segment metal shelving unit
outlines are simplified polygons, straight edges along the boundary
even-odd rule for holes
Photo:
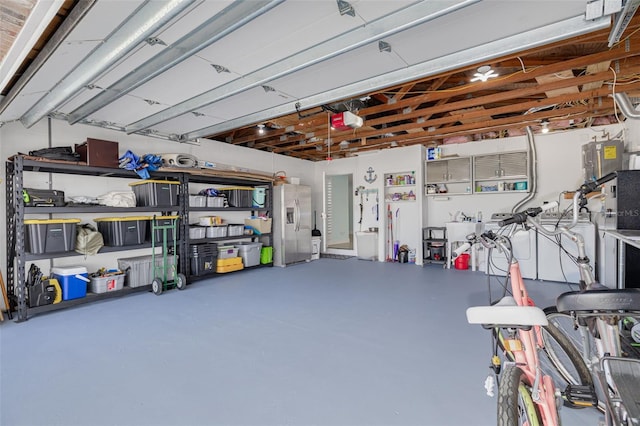
[[[22,193],[24,186],[24,172],[50,173],[135,179],[131,171],[110,168],[96,167],[66,163],[36,161],[17,154],[6,162],[6,219],[7,287],[10,304],[9,311],[16,310],[18,322],[25,321],[30,314],[51,311],[104,299],[124,296],[133,292],[146,290],[151,287],[128,288],[114,292],[101,294],[90,294],[83,298],[69,300],[54,304],[28,308],[26,294],[26,280],[25,263],[31,261],[76,256],[82,255],[75,252],[32,254],[25,252],[25,236],[24,223],[25,215],[36,214],[93,213],[136,212],[161,212],[165,215],[175,211],[182,213],[184,209],[184,199],[179,199],[179,205],[170,211],[157,207],[145,207],[123,208],[100,206],[85,206],[81,205],[57,207],[24,207]],[[98,253],[106,253],[151,247],[150,242],[141,245],[116,247],[103,247]],[[154,174],[157,178],[180,179],[179,174],[161,172]]]
[[[189,213],[196,212],[226,213],[231,212],[246,212],[252,215],[271,212],[273,204],[273,183],[270,181],[259,181],[236,178],[219,177],[185,173],[185,188],[182,192],[185,196],[185,218],[189,218]],[[267,191],[267,195],[264,207],[190,207],[188,202],[189,186],[190,183],[225,186],[230,186],[265,187]],[[187,257],[190,244],[199,244],[212,242],[235,241],[267,241],[267,245],[272,245],[273,240],[271,233],[210,238],[197,239],[191,240],[189,237],[189,220],[184,220],[182,232],[184,242],[183,247]],[[227,273],[221,274],[215,273],[200,275],[192,275],[190,269],[190,265],[185,265],[183,272],[187,277],[188,282],[229,274]],[[264,267],[273,267],[273,262],[266,264],[262,264],[244,269],[254,269]]]
[[[179,261],[178,270],[189,276],[189,244],[200,242],[267,239],[271,244],[271,234],[229,237],[189,241],[189,213],[194,211],[211,212],[249,212],[253,214],[271,211],[273,188],[271,181],[260,181],[227,177],[202,176],[185,171],[165,172],[154,172],[154,178],[165,178],[179,182],[178,205],[171,208],[163,207],[140,207],[124,208],[101,206],[70,205],[61,207],[24,207],[22,193],[24,186],[24,172],[33,172],[67,174],[102,177],[137,179],[131,171],[119,169],[96,167],[66,163],[48,162],[33,160],[17,154],[6,162],[6,239],[7,273],[6,282],[10,305],[8,312],[10,316],[12,311],[17,312],[17,322],[26,321],[30,315],[47,312],[106,299],[121,297],[133,293],[150,290],[150,285],[132,288],[126,287],[122,290],[99,294],[88,293],[86,297],[64,301],[55,304],[32,307],[27,306],[25,263],[31,261],[76,256],[82,256],[75,252],[33,254],[25,253],[25,234],[24,223],[25,215],[45,214],[50,215],[76,213],[111,213],[154,212],[164,215],[176,213],[184,220],[180,220]],[[236,208],[232,207],[220,208],[189,208],[189,182],[222,185],[264,186],[269,191],[263,208]],[[98,254],[145,248],[151,248],[151,242],[136,246],[102,247]],[[217,276],[213,274],[200,277],[192,276],[190,281]],[[272,263],[249,268],[272,266]]]
[[[445,250],[447,240],[445,227],[425,227],[423,230],[423,264],[433,263],[445,265],[447,260]],[[435,259],[432,253],[432,248],[436,246],[440,247],[442,252],[441,258]]]

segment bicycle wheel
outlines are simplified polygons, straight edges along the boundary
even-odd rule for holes
[[[564,329],[557,327],[558,320],[562,314],[555,312],[548,315],[549,324],[541,329],[541,333],[544,351],[555,368],[566,382],[566,384],[579,385],[593,385],[593,382],[590,370],[574,343],[565,333]]]
[[[581,330],[576,328],[574,324],[575,320],[572,316],[566,313],[562,313],[558,312],[555,306],[543,309],[549,321],[566,336],[576,348],[581,355],[584,355],[584,340],[585,338],[589,340],[590,350],[589,358],[594,360],[598,358],[594,337],[589,333],[585,336],[582,335]]]
[[[537,408],[531,396],[531,390],[529,385],[525,381],[525,375],[519,367],[514,366],[510,366],[505,368],[502,372],[498,395],[497,420],[497,426],[519,426],[523,425],[534,426],[539,426],[541,423]]]

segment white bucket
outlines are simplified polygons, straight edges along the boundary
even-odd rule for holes
[[[263,207],[265,207],[266,189],[267,188],[255,187],[253,190],[253,196],[252,194],[253,199],[252,203],[253,207],[265,208]]]

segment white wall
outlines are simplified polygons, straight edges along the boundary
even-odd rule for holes
[[[65,121],[51,120],[51,132],[49,132],[48,120],[43,120],[27,130],[18,122],[7,123],[0,128],[0,156],[3,160],[3,171],[5,160],[18,152],[26,153],[31,150],[49,147],[49,138],[51,138],[51,146],[72,146],[89,138],[103,139],[119,142],[120,155],[129,149],[139,155],[150,153],[168,153],[175,152],[192,154],[201,159],[260,171],[270,175],[278,171],[285,171],[287,176],[300,178],[302,184],[310,185],[314,183],[314,164],[308,161],[213,141],[204,141],[198,146],[173,142],[137,135],[127,135],[123,133],[91,126],[81,125],[70,126]],[[66,195],[99,195],[111,190],[127,190],[127,180],[71,176],[53,174],[51,178],[52,188],[64,190]],[[115,258],[124,256],[133,256],[149,253],[148,249],[144,252],[135,251],[89,257],[86,261],[78,257],[62,258],[54,260],[56,265],[85,264],[91,269],[103,266],[115,267]],[[25,187],[49,188],[48,173],[28,173],[25,179]],[[6,189],[4,183],[5,173],[2,172],[0,189],[2,230],[0,234],[5,235],[6,213]],[[6,272],[6,248],[3,242],[0,246],[0,263],[2,270]],[[42,262],[43,272],[48,273],[49,262]],[[80,217],[84,221],[91,221],[94,216]],[[58,215],[62,217],[78,217],[78,215]],[[136,176],[132,173],[132,181],[136,180]]]
[[[365,231],[370,227],[378,227],[378,260],[385,261],[386,232],[387,222],[386,218],[387,212],[384,200],[384,173],[416,172],[417,185],[412,189],[416,192],[417,200],[412,203],[394,203],[390,204],[394,216],[395,238],[402,244],[406,244],[411,248],[417,250],[417,258],[421,263],[422,255],[421,232],[423,211],[421,193],[423,174],[422,166],[424,155],[424,148],[418,145],[404,148],[387,149],[353,157],[320,162],[316,163],[316,174],[313,195],[314,205],[323,206],[323,173],[331,175],[352,173],[354,190],[359,186],[364,186],[365,190],[369,190],[368,201],[366,195],[363,200],[363,217],[362,224],[358,224],[360,197],[353,194],[352,200],[353,212],[353,225],[356,232]],[[366,182],[367,171],[371,167],[377,176],[375,181],[371,183]],[[330,253],[357,254],[357,238],[356,249],[351,251],[325,250]],[[372,190],[378,190],[378,221],[375,214],[376,197]],[[399,221],[395,221],[396,210],[398,210]]]
[[[640,125],[627,119],[627,126],[619,124],[594,128],[552,133],[545,135],[535,135],[538,165],[538,182],[536,196],[526,206],[540,205],[544,201],[558,200],[561,192],[574,190],[583,182],[581,146],[595,139],[604,140],[617,136],[623,129],[628,147],[639,147],[640,138],[631,135],[640,135]],[[370,212],[374,201],[365,202],[362,229],[374,226],[379,227],[378,259],[384,261],[386,240],[386,213],[383,201],[384,185],[382,179],[385,173],[416,170],[419,183],[424,181],[423,168],[424,148],[419,146],[403,148],[388,149],[366,155],[316,163],[316,173],[313,193],[314,205],[322,207],[322,173],[333,174],[354,173],[354,188],[359,185],[380,191],[380,216],[377,222]],[[419,202],[413,207],[407,204],[400,205],[400,226],[399,239],[418,251],[418,259],[422,258],[421,228],[425,226],[443,226],[457,210],[473,216],[482,211],[485,222],[494,212],[510,212],[513,206],[528,194],[521,193],[513,194],[507,193],[460,195],[451,195],[447,197],[422,196],[423,186],[417,185]],[[443,156],[457,155],[465,156],[527,149],[527,141],[525,136],[443,146]],[[370,184],[363,179],[370,165],[379,177],[374,183]],[[359,198],[353,197],[354,216],[354,229],[359,230],[357,222]],[[600,207],[598,200],[592,200],[588,206],[596,212]],[[569,201],[561,199],[561,207],[569,206]],[[356,249],[349,254],[357,254]]]
[[[384,261],[386,240],[385,231],[387,226],[384,199],[384,174],[415,170],[418,183],[416,189],[418,200],[415,204],[400,204],[400,222],[397,237],[404,244],[417,249],[417,259],[422,259],[421,228],[425,226],[442,226],[450,217],[449,213],[461,210],[470,214],[482,211],[486,221],[492,212],[508,212],[525,194],[485,194],[450,196],[448,200],[436,201],[431,197],[422,197],[424,147],[418,146],[383,150],[360,156],[316,163],[212,141],[195,146],[135,135],[128,136],[122,133],[83,125],[69,126],[66,122],[51,120],[51,146],[67,146],[82,142],[88,137],[119,141],[121,154],[128,149],[140,154],[151,152],[183,152],[195,155],[202,159],[263,171],[270,174],[284,169],[288,177],[299,177],[302,184],[312,185],[312,209],[322,212],[323,174],[354,174],[354,188],[360,185],[379,191],[379,218],[377,222],[372,210],[376,203],[374,194],[364,201],[362,230],[379,227],[378,250],[379,260]],[[543,201],[555,200],[561,191],[575,189],[582,181],[581,162],[581,146],[594,138],[613,137],[623,128],[628,150],[640,151],[640,120],[628,120],[622,125],[615,125],[536,136],[539,175],[538,194],[529,205],[539,204]],[[0,128],[0,156],[3,160],[14,154],[49,146],[48,122],[44,120],[27,130],[19,123],[8,123]],[[526,137],[517,137],[489,141],[443,146],[443,155],[472,155],[526,149]],[[71,178],[73,185],[63,187],[70,195],[91,194],[109,189],[102,180],[94,180]],[[2,235],[5,231],[5,184],[0,186]],[[354,230],[361,230],[358,222],[359,198],[353,196]],[[369,185],[364,179],[369,166],[375,170],[378,179]],[[49,183],[46,175],[34,178],[33,186],[47,188]],[[0,243],[0,264],[6,272],[6,246]],[[98,267],[110,261],[107,255],[100,255],[92,266]],[[77,258],[62,258],[56,263],[77,262]],[[64,182],[65,176],[54,176],[52,183]],[[322,229],[322,221],[319,214],[318,227]],[[357,254],[355,249],[350,254]]]
[[[625,126],[626,130],[625,132],[628,143],[628,148],[627,146],[629,152],[640,152],[640,119],[626,119]],[[640,113],[640,105],[635,109]]]
[[[539,134],[535,135],[538,165],[538,183],[536,195],[525,207],[540,205],[544,201],[557,201],[561,191],[574,191],[582,182],[582,146],[596,138],[600,140],[613,138],[624,128],[620,124],[589,129],[582,129],[564,132],[553,132],[545,135]],[[441,226],[450,219],[457,210],[471,216],[475,216],[480,210],[486,222],[494,212],[510,212],[513,206],[528,195],[523,193],[514,194],[503,192],[465,195],[435,196],[428,196],[427,206],[428,226]],[[443,156],[457,155],[466,156],[527,149],[526,136],[442,146]],[[561,207],[567,206],[569,201],[563,201]]]

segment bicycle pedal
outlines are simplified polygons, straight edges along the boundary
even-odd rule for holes
[[[565,399],[569,404],[570,406],[579,407],[588,407],[597,406],[598,400],[593,386],[583,385],[575,385],[569,384],[563,393]]]

